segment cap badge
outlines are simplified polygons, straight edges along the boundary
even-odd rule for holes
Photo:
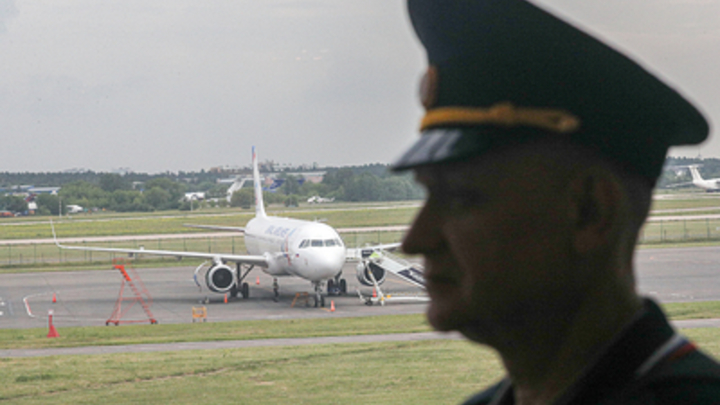
[[[581,123],[580,119],[568,112],[560,109],[516,107],[511,102],[500,102],[488,108],[466,107],[443,107],[434,109],[427,112],[421,123],[421,131],[432,127],[457,125],[462,126],[492,125],[506,127],[512,127],[521,126],[534,127],[563,134],[577,131]]]
[[[428,110],[432,108],[437,101],[438,93],[438,82],[439,80],[437,68],[434,66],[429,66],[421,80],[419,92],[422,105]]]

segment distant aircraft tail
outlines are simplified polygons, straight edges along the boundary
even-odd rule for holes
[[[226,198],[228,203],[230,203],[232,198],[232,195],[237,191],[241,189],[245,181],[245,179],[243,179],[238,175],[235,179],[233,183],[228,189],[226,192]]]
[[[258,167],[257,158],[254,146],[252,148],[252,159],[253,171],[254,189],[255,199],[256,217],[265,217],[266,215],[264,208],[264,205],[262,191],[262,185],[260,181],[259,171]]]
[[[704,180],[699,173],[698,169],[698,165],[689,165],[688,168],[691,174],[694,183],[695,182],[701,182]]]

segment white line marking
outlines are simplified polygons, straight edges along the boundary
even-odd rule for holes
[[[51,295],[53,293],[51,292],[47,292],[43,293],[33,294],[27,296],[23,298],[23,300],[28,316],[34,318],[36,317],[32,312],[29,305],[28,299],[39,296],[47,295]]]
[[[35,316],[33,315],[28,302],[27,299],[30,297],[28,296],[23,298],[23,301],[25,305],[28,316],[32,317],[34,318]]]

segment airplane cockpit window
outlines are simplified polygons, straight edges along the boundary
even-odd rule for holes
[[[323,241],[321,240],[312,240],[311,242],[311,246],[314,247],[323,247]]]
[[[310,241],[308,240],[304,240],[300,243],[299,248],[305,248],[309,245]]]
[[[335,240],[331,239],[327,240],[325,240],[325,246],[327,247],[331,247],[336,246],[336,244]]]
[[[343,244],[342,240],[338,239],[336,239],[336,243],[338,247],[339,246],[342,247],[343,245]]]

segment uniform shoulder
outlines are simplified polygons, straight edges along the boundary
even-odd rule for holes
[[[693,403],[701,405],[706,404],[717,404],[720,400],[720,364],[708,356],[700,352],[696,351],[671,364],[665,365],[654,371],[640,384],[633,397],[642,399],[640,403],[664,405]]]

